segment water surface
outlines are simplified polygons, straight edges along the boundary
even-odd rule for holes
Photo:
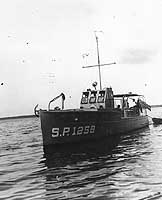
[[[134,200],[141,199],[150,195],[161,195],[162,187],[162,125],[156,126],[152,124],[147,128],[124,136],[119,140],[119,144],[111,151],[102,150],[97,148],[90,152],[85,150],[84,152],[63,152],[65,153],[56,152],[44,155],[42,144],[42,139],[40,127],[40,123],[38,118],[26,118],[22,119],[0,120],[0,199],[10,199],[14,200],[21,199],[40,199],[44,200],[61,199],[92,199],[115,200],[122,199],[126,200],[132,199]],[[162,117],[162,108],[155,108],[148,115]]]

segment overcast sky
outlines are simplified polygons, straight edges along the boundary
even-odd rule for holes
[[[6,0],[0,2],[0,82],[5,83],[1,86],[0,111],[0,117],[27,114],[32,114],[34,106],[38,103],[41,108],[47,108],[49,100],[61,93],[64,92],[66,96],[66,107],[78,107],[80,102],[81,92],[87,88],[90,88],[92,83],[98,80],[98,68],[82,69],[83,65],[97,64],[96,49],[96,44],[94,31],[103,31],[98,33],[101,63],[117,62],[117,65],[106,66],[102,67],[102,83],[103,87],[113,86],[114,93],[127,92],[131,91],[137,93],[144,94],[148,103],[153,104],[162,104],[162,22],[162,0],[73,0]],[[86,54],[89,56],[82,56]]]

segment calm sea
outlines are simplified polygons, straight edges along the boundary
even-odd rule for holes
[[[20,119],[0,120],[0,199],[14,200],[27,199],[47,200],[60,199],[81,199],[116,200],[120,199],[124,200],[155,199],[162,199],[162,125],[156,126],[152,124],[147,128],[122,137],[117,145],[111,152],[105,151],[105,152],[97,150],[91,153],[84,151],[84,153],[67,152],[63,153],[56,152],[45,156],[42,145],[42,139],[40,127],[40,123],[38,118],[24,118]],[[162,108],[153,108],[149,115],[154,116],[162,117]]]

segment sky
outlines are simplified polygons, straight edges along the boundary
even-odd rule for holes
[[[99,84],[98,75],[98,68],[92,68],[83,69],[82,66],[97,64],[96,44],[95,33],[99,40],[99,50],[101,63],[106,63],[115,62],[117,64],[101,67],[102,87],[112,87],[115,94],[131,92],[142,94],[146,96],[146,101],[150,104],[162,104],[162,86],[161,82],[162,66],[162,29],[161,25],[162,15],[162,0],[64,0],[6,0],[0,2],[0,84],[0,91],[0,117],[33,114],[33,108],[37,103],[41,109],[46,109],[49,101],[63,91],[66,97],[65,108],[75,108],[79,107],[81,95],[82,91],[91,88],[92,83],[96,80]],[[56,104],[60,104],[59,99]]]

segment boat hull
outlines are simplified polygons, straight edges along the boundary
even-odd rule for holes
[[[74,110],[72,111],[40,111],[41,126],[43,139],[43,146],[52,145],[58,146],[62,144],[66,144],[82,142],[95,141],[105,138],[110,138],[121,135],[128,132],[143,128],[149,125],[148,116],[136,116],[132,117],[122,118],[120,112],[108,111],[110,112],[104,111],[79,111]]]
[[[159,125],[157,124],[162,124],[162,118],[152,118],[153,123]]]

